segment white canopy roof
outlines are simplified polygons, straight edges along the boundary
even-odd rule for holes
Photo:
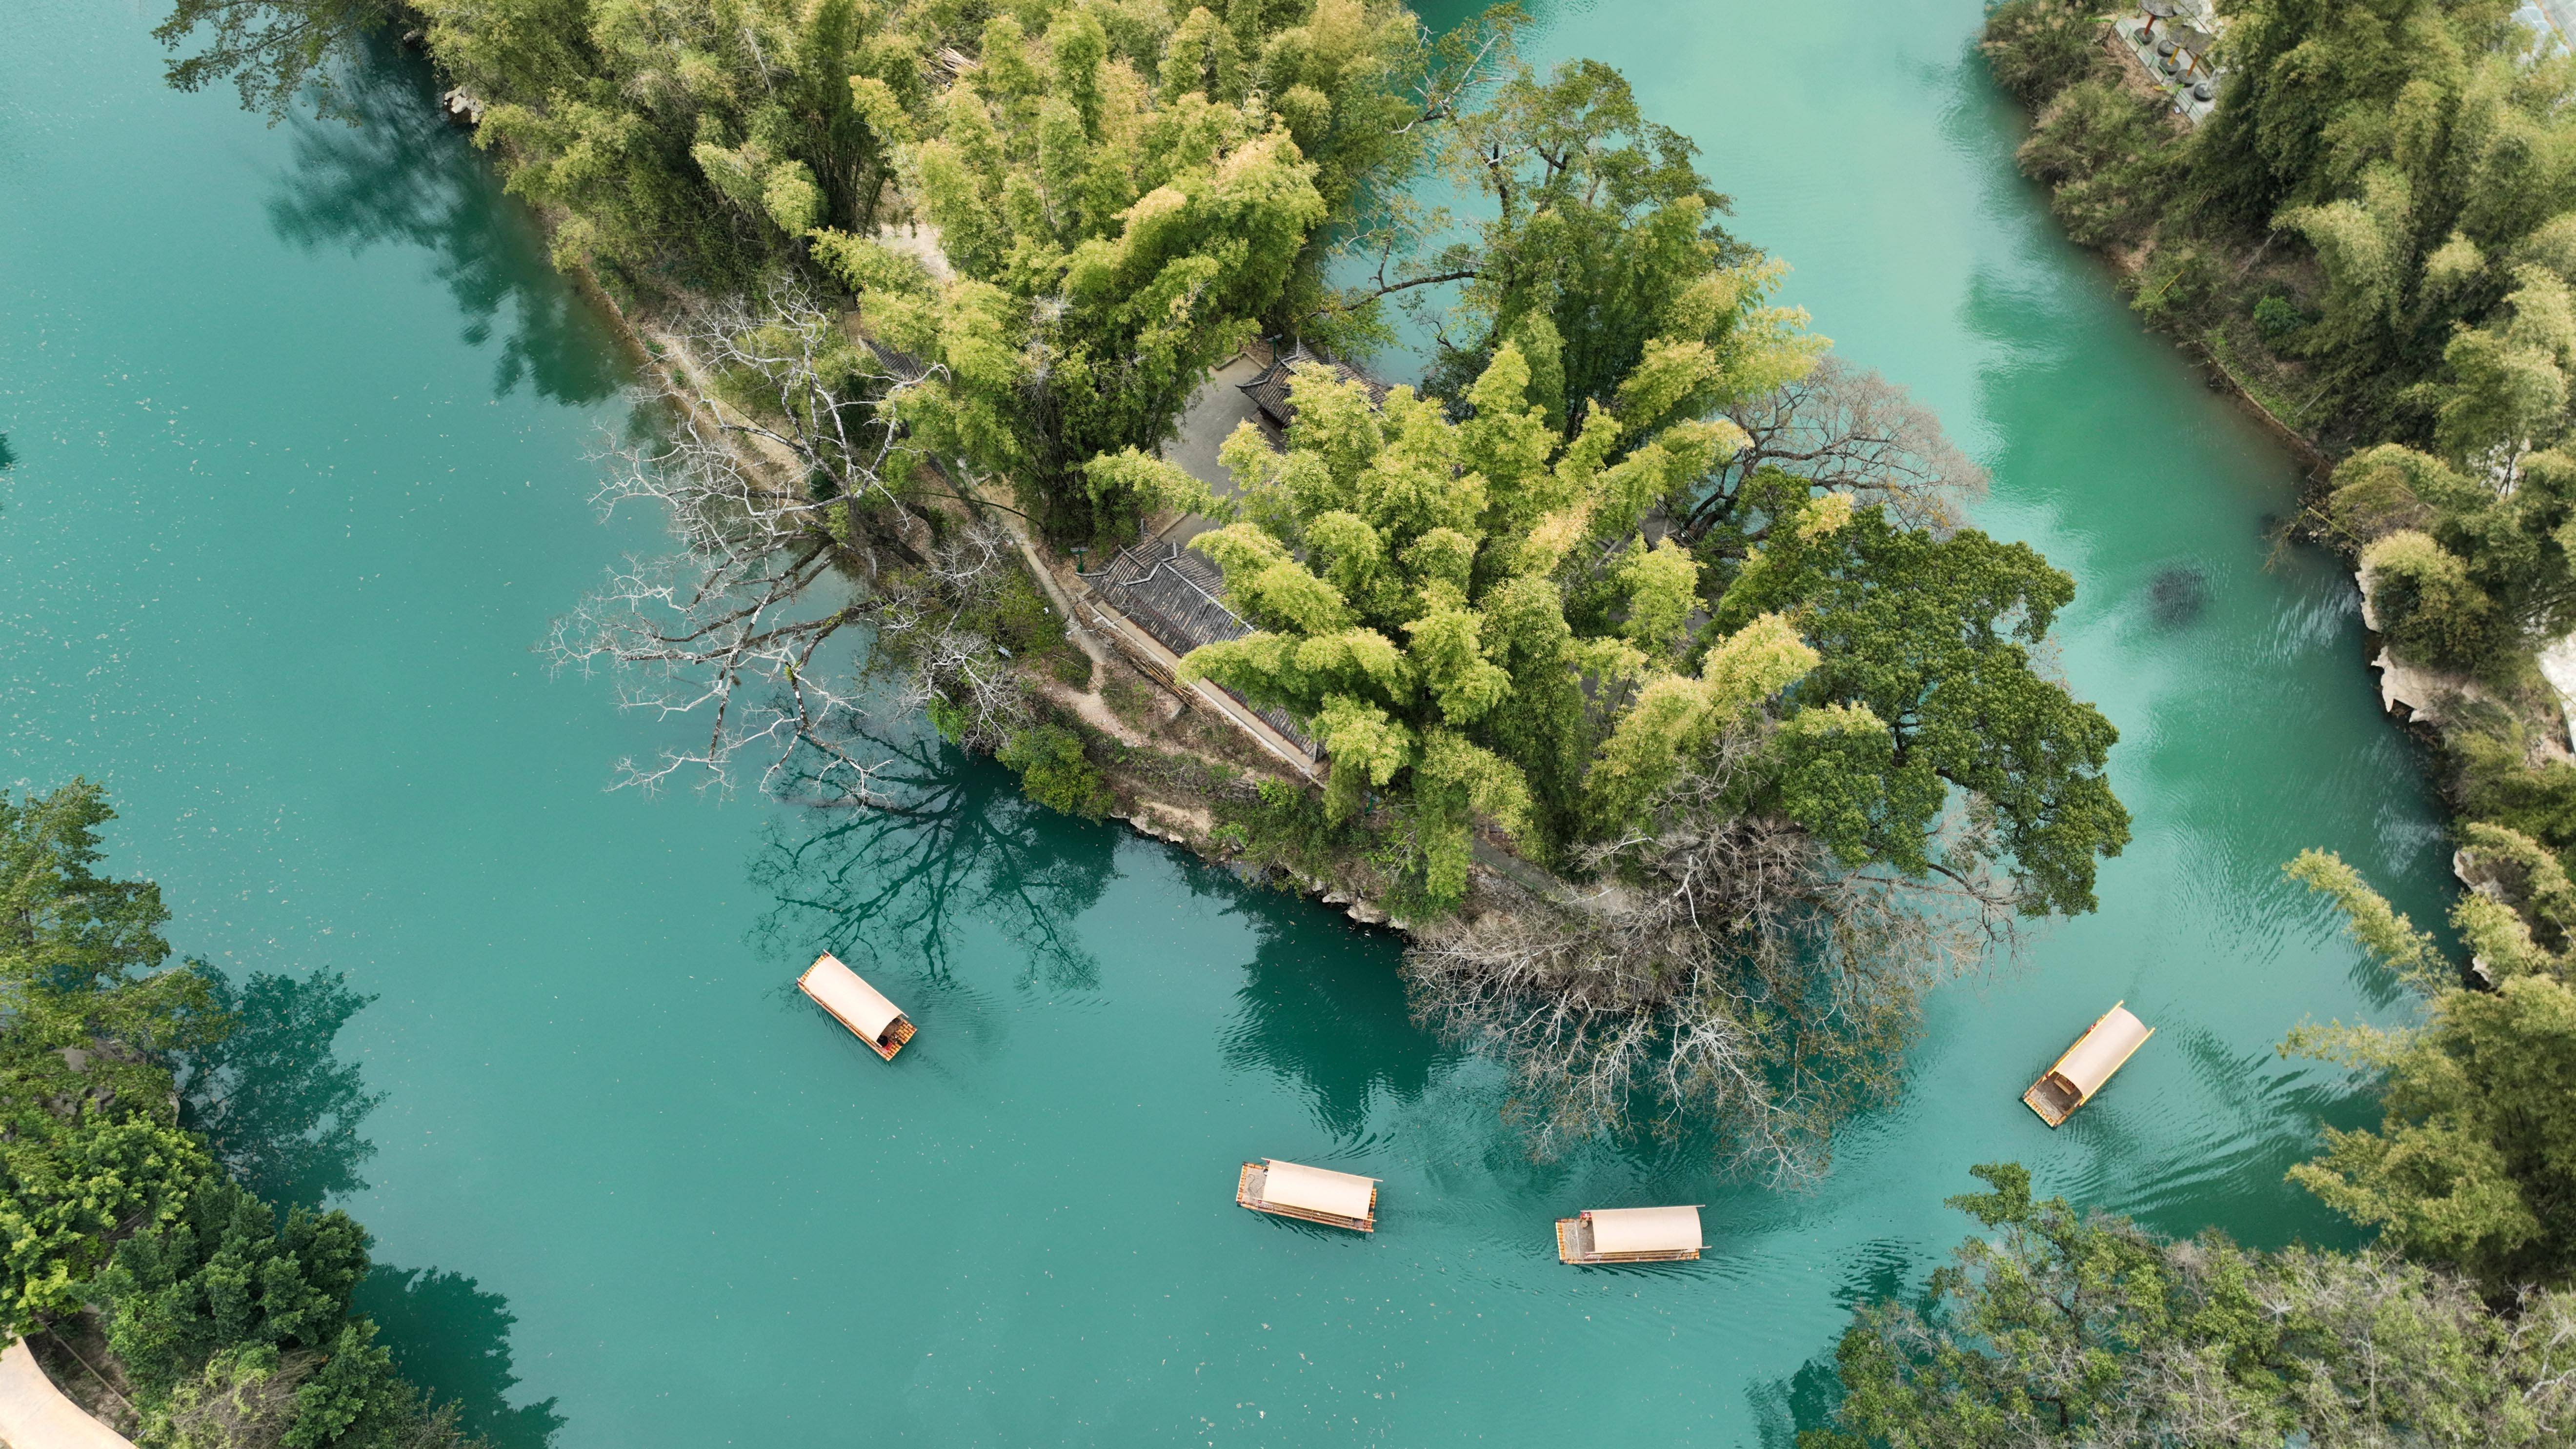
[[[819,1003],[852,1030],[871,1042],[876,1041],[901,1013],[897,1007],[828,952],[819,958],[798,983]]]
[[[2121,1005],[2115,1005],[2065,1057],[2056,1070],[2088,1100],[2153,1031]]]
[[[1699,1250],[1704,1247],[1698,1205],[1591,1210],[1593,1251],[1598,1254]]]
[[[1262,1196],[1265,1203],[1302,1209],[1352,1219],[1369,1218],[1375,1179],[1265,1158],[1268,1170]]]

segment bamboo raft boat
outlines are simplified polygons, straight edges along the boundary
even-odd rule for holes
[[[1362,1232],[1373,1232],[1377,1190],[1375,1179],[1270,1159],[1241,1164],[1236,1202],[1247,1209]]]
[[[915,1027],[896,1006],[830,953],[823,953],[796,984],[811,999],[889,1062],[915,1034]]]
[[[1592,1210],[1556,1221],[1555,1228],[1561,1262],[1577,1265],[1697,1260],[1704,1249],[1698,1205]]]
[[[2126,1010],[2123,1000],[2099,1017],[2024,1094],[2022,1100],[2053,1129],[2060,1125],[2095,1094],[2154,1031]]]

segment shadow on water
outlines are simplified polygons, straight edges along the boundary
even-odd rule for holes
[[[486,162],[437,110],[434,81],[424,62],[381,43],[354,60],[341,94],[353,122],[304,116],[293,119],[293,165],[268,205],[271,226],[281,238],[309,251],[338,246],[353,253],[386,243],[416,245],[436,257],[435,270],[466,319],[462,336],[475,347],[501,337],[493,387],[505,396],[524,382],[548,399],[573,405],[610,397],[624,381],[611,334],[589,304],[551,268],[535,222],[517,202],[501,198]]]
[[[2142,1174],[2146,1185],[2126,1206],[2129,1215],[2153,1232],[2180,1239],[2212,1227],[2251,1247],[2274,1250],[2295,1242],[2349,1251],[2367,1236],[2286,1177],[2290,1168],[2322,1150],[2320,1127],[2353,1128],[2377,1123],[2377,1096],[2365,1083],[2329,1065],[2282,1060],[2272,1049],[2232,1050],[2211,1031],[2185,1029],[2175,1043],[2201,1089],[2192,1100],[2207,1124],[2189,1145],[2188,1156],[2170,1159]],[[2058,1188],[2080,1203],[2088,1193],[2070,1182]]]
[[[872,741],[889,766],[877,776],[887,809],[810,808],[771,825],[748,874],[773,904],[752,932],[756,950],[795,965],[826,949],[860,969],[919,976],[924,986],[971,988],[956,972],[954,954],[988,930],[1010,940],[1028,966],[1019,984],[1082,992],[1100,986],[1100,966],[1075,925],[1116,879],[1121,831],[1066,819],[1026,799],[1012,773],[985,758],[968,756],[925,733]],[[1392,935],[1350,927],[1334,930],[1315,907],[1181,855],[1180,866],[1193,893],[1218,900],[1248,925],[1257,940],[1223,1045],[1230,1065],[1267,1071],[1307,1089],[1322,1125],[1339,1137],[1360,1132],[1375,1101],[1417,1098],[1447,1055],[1408,1015]]]
[[[754,945],[770,957],[799,963],[826,949],[858,968],[889,963],[934,985],[956,985],[951,955],[968,925],[997,930],[1021,948],[1033,974],[1054,989],[1087,990],[1099,984],[1099,963],[1080,943],[1073,923],[1099,900],[1116,877],[1114,832],[1067,823],[1024,797],[1012,773],[988,759],[969,757],[926,734],[874,742],[890,763],[877,780],[889,797],[886,809],[817,807],[771,827],[750,869],[751,881],[774,902],[752,933]]]
[[[181,1120],[205,1136],[216,1156],[245,1186],[274,1204],[318,1206],[327,1198],[366,1189],[358,1167],[376,1152],[358,1129],[385,1096],[366,1090],[359,1066],[338,1058],[333,1047],[342,1028],[375,998],[353,991],[339,972],[317,970],[302,978],[255,972],[238,984],[211,967],[195,963],[210,982],[216,1006],[237,1021],[227,1038],[182,1064]],[[401,1370],[437,1401],[456,1403],[462,1428],[500,1449],[544,1449],[564,1422],[552,1401],[512,1408],[505,1397],[515,1382],[507,1333],[515,1321],[504,1301],[461,1274],[378,1265],[353,1293],[353,1309],[374,1318]]]
[[[566,1422],[551,1399],[515,1407],[509,1401],[509,1391],[518,1383],[508,1339],[515,1319],[502,1295],[481,1291],[474,1278],[434,1269],[395,1269],[379,1264],[353,1292],[353,1306],[376,1321],[400,1371],[438,1403],[456,1406],[460,1430],[499,1449],[546,1449]]]
[[[357,1130],[384,1097],[366,1090],[358,1066],[336,1058],[332,1044],[349,1020],[375,998],[352,991],[339,972],[317,970],[303,979],[256,972],[239,985],[201,962],[219,1008],[238,1020],[234,1032],[187,1063],[180,1097],[184,1123],[205,1136],[215,1154],[247,1188],[272,1204],[318,1206],[328,1197],[364,1190],[368,1186],[357,1170],[376,1150]]]
[[[1338,1137],[1351,1138],[1364,1129],[1373,1103],[1382,1092],[1404,1101],[1417,1099],[1448,1055],[1432,1034],[1411,1022],[1397,967],[1400,945],[1390,934],[1349,928],[1333,930],[1309,903],[1241,883],[1223,872],[1201,869],[1206,893],[1230,895],[1258,942],[1238,997],[1241,1009],[1223,1034],[1223,1051],[1230,1067],[1263,1069],[1306,1088],[1322,1126]]]
[[[1746,1391],[1762,1449],[1792,1449],[1800,1432],[1829,1427],[1843,1392],[1831,1352],[1806,1362],[1786,1378],[1753,1382]],[[1918,1248],[1890,1239],[1859,1244],[1833,1292],[1834,1301],[1848,1312],[1868,1304],[1904,1299],[1920,1302],[1931,1265]]]

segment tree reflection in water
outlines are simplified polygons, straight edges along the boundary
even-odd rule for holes
[[[623,382],[612,335],[586,301],[551,266],[534,220],[516,200],[505,197],[490,165],[438,112],[434,82],[426,64],[390,45],[375,44],[351,61],[341,91],[352,122],[302,115],[292,120],[294,165],[267,206],[272,228],[283,239],[309,251],[333,245],[355,253],[380,244],[399,243],[425,248],[465,319],[462,338],[478,348],[501,334],[493,390],[503,396],[527,381],[542,398],[582,405],[608,398]]]
[[[256,972],[238,984],[199,961],[219,1008],[237,1019],[226,1039],[180,1064],[182,1122],[205,1135],[217,1158],[248,1188],[274,1205],[320,1206],[327,1197],[365,1190],[357,1168],[376,1152],[357,1128],[385,1097],[366,1090],[359,1067],[335,1055],[339,1031],[374,998],[355,992],[339,972],[317,970],[303,978]],[[404,1373],[438,1400],[457,1403],[462,1427],[500,1449],[544,1449],[564,1422],[551,1401],[513,1408],[505,1396],[517,1380],[511,1366],[507,1301],[460,1274],[378,1265],[352,1294],[355,1310],[374,1317]]]
[[[375,1319],[400,1371],[437,1401],[457,1405],[460,1429],[498,1449],[545,1449],[565,1422],[552,1398],[519,1407],[509,1404],[509,1392],[517,1383],[508,1336],[516,1320],[502,1295],[481,1291],[475,1279],[434,1269],[396,1269],[378,1265],[352,1293],[353,1307]]]
[[[1259,938],[1239,999],[1242,1008],[1223,1039],[1229,1065],[1266,1070],[1306,1088],[1322,1125],[1337,1136],[1350,1138],[1364,1129],[1373,1097],[1382,1090],[1406,1101],[1418,1096],[1446,1055],[1433,1034],[1412,1023],[1397,970],[1400,947],[1391,935],[1340,924],[1305,901],[1248,886],[1218,872],[1202,871],[1213,878],[1209,887],[1234,896],[1236,910]]]
[[[864,971],[877,962],[941,986],[956,984],[951,957],[962,925],[999,931],[1020,948],[1030,979],[1058,989],[1087,990],[1099,984],[1099,964],[1073,927],[1116,879],[1117,830],[1064,819],[1027,800],[1008,771],[981,757],[966,757],[925,733],[902,739],[874,738],[875,753],[892,761],[876,778],[889,804],[882,809],[819,805],[772,829],[750,876],[775,903],[755,929],[755,945],[773,958],[799,965],[826,949]],[[1392,936],[1345,926],[1293,897],[1246,884],[1224,871],[1186,858],[1181,866],[1192,889],[1244,919],[1256,936],[1237,1015],[1222,1038],[1228,1064],[1273,1073],[1308,1090],[1320,1121],[1337,1136],[1361,1131],[1377,1093],[1416,1097],[1445,1057],[1434,1037],[1409,1020]]]
[[[752,882],[775,901],[754,931],[755,943],[771,955],[800,964],[826,949],[859,968],[892,957],[937,985],[953,985],[950,951],[961,922],[999,930],[1022,949],[1031,974],[1060,989],[1088,990],[1098,983],[1098,963],[1079,942],[1072,923],[1099,900],[1115,874],[1113,832],[1064,820],[1025,798],[1014,775],[988,759],[966,756],[925,732],[906,738],[871,737],[870,742],[889,762],[876,778],[882,807],[816,804],[796,819],[773,826],[751,869]]]
[[[365,1091],[358,1066],[337,1059],[333,1042],[349,1020],[374,998],[352,991],[338,972],[317,971],[301,980],[278,974],[254,973],[240,985],[199,962],[218,1007],[238,1020],[228,1037],[185,1061],[181,1082],[182,1121],[205,1136],[215,1154],[245,1187],[272,1204],[318,1206],[328,1197],[365,1189],[357,1167],[376,1152],[357,1127],[384,1097]]]

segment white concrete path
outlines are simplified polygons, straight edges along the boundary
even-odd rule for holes
[[[38,1363],[22,1338],[0,1353],[0,1443],[11,1449],[135,1449],[131,1442],[98,1422],[63,1394]]]

